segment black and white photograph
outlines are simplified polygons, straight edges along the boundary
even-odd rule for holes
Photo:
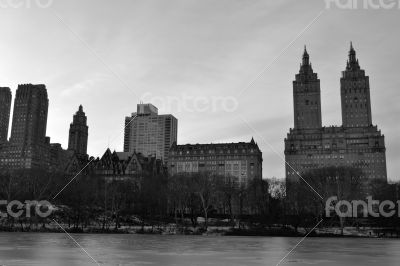
[[[0,266],[310,266],[398,266],[400,262],[400,138],[400,0],[0,0]]]

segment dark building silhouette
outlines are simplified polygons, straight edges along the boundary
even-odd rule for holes
[[[46,132],[48,108],[48,100],[47,91],[45,85],[40,85],[24,84],[18,86],[14,103],[12,126],[10,141],[1,156],[1,165],[5,165],[9,168],[38,168],[48,167],[49,161],[49,144],[50,139],[46,137]]]
[[[313,72],[312,66],[309,60],[309,55],[305,47],[299,74],[295,75],[295,81],[293,81],[294,110],[294,127],[303,129],[306,128],[322,128],[321,107],[321,102],[320,81],[317,74]]]
[[[87,118],[83,110],[82,104],[80,105],[78,110],[73,117],[73,121],[70,125],[69,133],[68,150],[71,150],[75,152],[76,156],[81,157],[87,157],[88,134]]]
[[[25,84],[23,85],[19,85],[16,94],[14,105],[11,136],[10,142],[16,144],[23,146],[27,146],[33,144],[41,144],[45,142],[48,110],[48,100],[47,91],[45,85],[39,85]]]
[[[211,144],[201,144],[173,145],[170,150],[168,168],[170,174],[173,175],[183,173],[211,172],[223,176],[228,176],[233,177],[234,182],[238,184],[246,184],[250,181],[256,179],[262,179],[262,153],[253,138],[250,142]]]
[[[7,142],[8,137],[8,133],[10,114],[11,102],[12,96],[10,88],[6,87],[0,87],[0,144]]]
[[[129,152],[129,147],[130,143],[129,143],[131,132],[131,125],[130,127],[131,122],[133,122],[134,117],[125,117],[124,137],[124,144],[123,151],[125,152]]]
[[[112,153],[110,149],[107,149],[103,156],[99,158],[93,160],[90,166],[90,171],[91,171],[98,176],[103,178],[107,181],[130,180],[138,180],[147,174],[159,174],[164,173],[165,168],[162,160],[158,159],[154,156],[144,156],[142,153],[120,152],[113,151]]]
[[[83,157],[74,150],[63,150],[60,143],[50,143],[50,137],[46,137],[48,106],[49,102],[45,85],[39,85],[25,84],[18,86],[15,99],[11,135],[10,140],[0,146],[0,170],[5,171],[23,169],[40,169],[55,172],[71,173],[76,174],[76,169],[86,164],[88,160],[87,156]],[[72,132],[82,132],[86,133],[86,139],[84,134],[79,135],[84,141],[77,143],[84,143],[76,146],[79,152],[86,154],[87,140],[87,128],[81,125],[86,123],[86,118],[81,107],[74,118],[73,128]]]
[[[353,127],[368,127],[372,125],[371,104],[370,96],[369,77],[365,75],[365,71],[360,68],[358,59],[356,57],[356,53],[351,43],[351,45],[346,70],[342,72],[341,85],[341,95],[342,117],[343,126],[348,128]]]
[[[369,83],[369,77],[365,75],[365,71],[361,69],[352,44],[351,45],[346,70],[342,72],[341,85],[341,98],[343,126],[321,127],[321,107],[319,81],[312,69],[307,51],[304,52],[303,59],[300,70],[293,84],[294,106],[294,128],[290,130],[285,141],[286,181],[298,181],[301,174],[318,168],[337,166],[353,167],[361,169],[365,178],[370,178],[387,180],[386,159],[384,137],[376,126],[372,125]]]

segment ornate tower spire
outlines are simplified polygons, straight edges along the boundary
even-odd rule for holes
[[[303,61],[302,59],[302,65],[306,66],[309,65],[309,55],[306,48],[306,44],[304,47],[303,59],[302,57]]]
[[[313,78],[312,77],[314,73],[313,72],[312,65],[310,61],[310,57],[308,52],[307,51],[306,44],[304,47],[304,51],[302,57],[302,61],[300,64],[300,73],[305,75],[305,77],[309,78]]]
[[[71,123],[69,133],[69,138],[68,149],[75,151],[76,155],[83,158],[88,156],[87,155],[88,130],[87,122],[87,118],[83,110],[82,104],[80,105],[78,110],[73,117],[73,123]]]
[[[352,42],[350,42],[350,46],[348,64],[347,62],[346,70],[360,70],[360,68],[357,57],[356,56],[356,52],[353,46]]]
[[[342,72],[341,85],[341,93],[342,115],[343,127],[367,127],[372,124],[371,105],[370,98],[369,77],[365,75],[365,71],[360,68],[359,62],[356,56],[356,52],[351,41],[346,70]]]
[[[310,58],[305,45],[301,63],[299,74],[297,74],[293,83],[294,109],[294,129],[309,129],[322,127],[321,107],[320,84],[317,73],[314,73],[310,62]]]

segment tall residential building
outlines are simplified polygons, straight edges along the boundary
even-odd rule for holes
[[[77,156],[82,158],[87,157],[88,134],[87,118],[83,110],[82,104],[80,105],[78,110],[73,117],[73,121],[70,125],[69,133],[68,150],[71,150],[75,152]]]
[[[177,143],[177,127],[178,121],[172,114],[159,115],[158,110],[153,104],[137,104],[137,112],[132,114],[131,117],[125,117],[124,142],[124,152],[133,152],[140,153],[145,156],[154,156],[158,159],[162,159],[166,163],[168,160],[169,150],[173,143]]]
[[[125,152],[129,152],[129,147],[130,143],[129,142],[131,129],[130,125],[133,118],[134,118],[133,114],[132,113],[132,117],[125,117],[124,135],[124,144],[123,151]]]
[[[44,143],[45,142],[47,122],[48,108],[48,100],[47,91],[45,85],[39,85],[25,84],[23,85],[19,85],[16,94],[14,105],[11,136],[10,141],[9,142],[24,145]]]
[[[8,136],[9,121],[10,117],[11,99],[12,97],[10,88],[6,87],[0,87],[0,144],[7,142]]]
[[[361,69],[352,44],[351,45],[346,70],[342,72],[341,85],[341,97],[343,126],[321,127],[321,111],[319,87],[319,82],[308,61],[307,51],[303,56],[303,63],[294,83],[294,115],[295,119],[294,128],[290,130],[285,140],[286,178],[287,182],[299,180],[299,174],[319,168],[334,166],[347,166],[361,169],[365,178],[371,178],[387,180],[386,159],[386,151],[384,137],[376,126],[372,125],[370,93],[369,88],[369,77],[365,75],[365,71]]]
[[[312,128],[318,128],[322,127],[321,108],[321,102],[320,81],[317,74],[313,72],[312,66],[309,60],[309,55],[305,47],[301,65],[299,73],[295,77],[295,81],[293,81],[294,110],[294,127],[299,129]]]
[[[234,182],[238,184],[245,184],[254,179],[262,179],[262,153],[253,138],[250,142],[212,144],[178,145],[174,144],[170,151],[170,157],[168,165],[168,170],[171,175],[186,173],[210,172],[222,176],[229,176],[234,178]]]
[[[371,104],[370,96],[369,77],[365,75],[365,71],[360,68],[358,59],[356,57],[356,53],[351,43],[349,54],[349,59],[347,62],[346,70],[342,72],[342,77],[340,81],[341,85],[341,95],[342,117],[342,122],[344,127],[368,127],[372,125]]]
[[[46,132],[48,109],[48,100],[47,91],[45,85],[39,85],[25,84],[18,86],[14,103],[14,107],[11,134],[10,140],[5,152],[1,156],[2,165],[6,164],[10,168],[26,168],[47,167],[49,160],[49,138],[46,138]]]

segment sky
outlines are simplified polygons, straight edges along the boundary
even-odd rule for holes
[[[0,0],[0,86],[11,87],[14,98],[17,85],[25,83],[46,84],[49,97],[49,109],[47,133],[53,143],[60,143],[67,149],[69,124],[81,103],[88,118],[89,134],[88,153],[100,157],[108,147],[121,152],[123,145],[124,117],[135,111],[139,102],[151,102],[157,106],[160,114],[172,113],[178,120],[178,144],[250,141],[253,136],[263,153],[263,177],[284,178],[284,138],[293,124],[293,107],[292,82],[298,70],[305,44],[314,68],[321,81],[322,117],[324,126],[341,125],[340,86],[341,73],[345,68],[349,47],[352,40],[361,66],[370,78],[373,123],[377,125],[385,136],[387,152],[388,179],[400,180],[400,138],[400,115],[400,82],[399,75],[400,7],[375,9],[371,7],[345,8],[334,1],[308,0],[196,0],[121,0],[117,1],[95,0]]]

